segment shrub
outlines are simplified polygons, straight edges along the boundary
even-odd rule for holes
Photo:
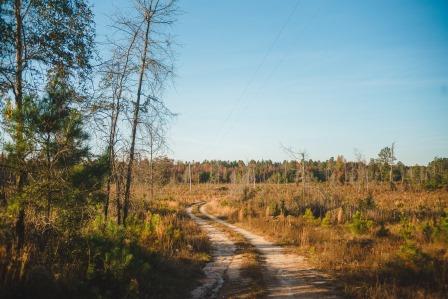
[[[435,238],[440,241],[448,243],[448,212],[445,212],[445,215],[440,217],[440,218],[435,228],[434,233]]]
[[[432,242],[433,232],[434,234],[434,228],[432,224],[428,222],[425,222],[422,226],[422,231],[423,237],[426,243],[427,242]]]
[[[434,271],[432,260],[430,256],[422,251],[415,243],[414,241],[406,240],[404,244],[400,246],[400,249],[398,255],[399,261],[409,270],[413,270],[414,274],[426,276],[427,275]]]
[[[384,222],[381,222],[380,225],[379,229],[377,230],[375,236],[376,234],[376,236],[381,238],[386,237],[390,235],[390,233],[389,229],[385,227]]]
[[[372,192],[369,192],[369,193],[366,198],[360,199],[358,203],[360,209],[363,210],[368,210],[373,209],[377,206],[376,205]]]
[[[315,218],[311,209],[312,208],[307,208],[304,213],[303,218],[304,219],[306,223],[311,224],[315,224],[320,221],[318,220],[320,219]]]
[[[410,222],[408,218],[402,215],[401,218],[400,222],[401,224],[399,232],[400,236],[405,240],[410,240],[415,238],[415,226]]]
[[[326,216],[322,219],[321,224],[323,226],[330,226],[331,224],[331,217],[330,212],[328,212],[324,215]]]
[[[244,202],[249,200],[253,198],[255,195],[255,190],[248,188],[250,187],[245,186],[243,189],[243,192],[240,198],[240,200]]]
[[[270,215],[275,217],[280,215],[281,211],[277,203],[272,201],[269,205],[269,209]]]
[[[367,233],[369,229],[373,226],[373,221],[365,219],[362,218],[362,215],[360,211],[357,211],[353,217],[351,223],[348,225],[352,233],[357,235],[359,234],[363,234]]]

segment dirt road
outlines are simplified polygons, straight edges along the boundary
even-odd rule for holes
[[[281,247],[276,245],[262,237],[249,231],[226,222],[211,215],[206,212],[206,205],[201,205],[199,210],[201,214],[207,217],[212,221],[226,226],[241,235],[258,250],[263,260],[263,266],[265,270],[263,272],[266,288],[266,296],[269,298],[282,298],[286,297],[295,298],[340,298],[340,296],[333,286],[332,281],[326,276],[313,269],[304,257],[288,253]],[[209,230],[206,225],[213,227],[206,221],[193,215],[196,222],[208,232]],[[213,238],[216,238],[216,228],[212,228],[210,237],[213,244]],[[222,265],[223,257],[218,257],[215,261]],[[231,259],[232,250],[228,250],[226,258]],[[225,264],[231,265],[231,260]],[[205,270],[207,275],[207,265]],[[221,282],[220,286],[225,283]],[[218,252],[218,256],[222,254]]]
[[[236,248],[234,242],[229,239],[224,232],[212,226],[210,221],[207,221],[199,217],[195,216],[192,210],[194,206],[187,208],[187,212],[192,219],[206,232],[212,244],[212,259],[203,269],[205,276],[199,287],[193,290],[191,294],[192,298],[216,298],[224,282],[224,278],[227,272],[232,272],[236,280],[239,274],[239,268],[236,260],[234,262],[234,255]]]

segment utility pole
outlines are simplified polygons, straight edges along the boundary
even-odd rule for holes
[[[192,188],[192,184],[191,171],[191,163],[188,164],[189,176],[189,190],[191,193]]]
[[[287,184],[287,180],[288,182],[287,177],[287,161],[285,160],[284,175],[285,180],[285,184]]]
[[[391,146],[391,150],[390,165],[389,180],[392,185],[393,182],[393,167],[395,159],[394,152],[395,142],[393,142]]]
[[[216,164],[217,164],[217,183],[220,184],[220,166],[218,160]]]
[[[256,182],[256,181],[255,166],[254,164],[253,173],[253,188],[255,188]]]
[[[301,156],[302,172],[302,187],[303,185],[302,192],[302,197],[304,200],[305,196],[305,153],[304,151],[299,153]]]

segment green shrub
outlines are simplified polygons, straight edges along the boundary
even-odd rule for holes
[[[306,223],[311,224],[315,224],[319,222],[319,219],[315,218],[311,209],[309,208],[307,208],[304,213],[303,218],[304,219]]]
[[[432,223],[426,222],[422,225],[421,231],[422,229],[422,234],[425,241],[426,242],[432,242],[432,240],[434,232],[434,227]]]
[[[410,222],[408,218],[402,215],[401,217],[400,224],[401,224],[399,232],[400,236],[405,240],[410,240],[415,238],[415,234],[416,230],[414,225]]]
[[[325,217],[322,219],[321,224],[323,226],[330,226],[331,224],[331,216],[329,212],[326,212]]]
[[[348,224],[349,227],[351,232],[356,235],[363,234],[367,233],[369,229],[373,226],[373,221],[365,219],[364,220],[360,211],[357,211],[353,217],[351,223]]]
[[[399,260],[406,269],[411,271],[414,277],[418,277],[422,278],[427,277],[431,275],[435,275],[435,266],[436,260],[426,253],[421,250],[414,241],[406,240],[404,244],[400,246],[400,249],[398,255]],[[402,278],[402,279],[406,277],[405,274]]]
[[[438,241],[447,242],[448,244],[448,212],[446,211],[445,210],[445,215],[443,215],[440,217],[434,230],[434,236]]]
[[[145,221],[133,217],[129,217],[126,227],[118,225],[113,221],[107,220],[101,215],[96,217],[84,230],[84,237],[87,243],[88,261],[85,275],[87,284],[93,286],[88,290],[99,297],[128,298],[135,298],[140,293],[148,293],[147,287],[153,287],[166,277],[156,277],[153,270],[161,260],[154,254],[163,243],[172,245],[165,249],[172,250],[182,237],[181,230],[172,223],[167,223],[157,214],[148,214]],[[164,254],[170,254],[166,250]]]
[[[366,198],[360,199],[358,203],[358,205],[361,210],[370,210],[375,208],[376,206],[376,205],[372,192],[369,192],[369,193]]]

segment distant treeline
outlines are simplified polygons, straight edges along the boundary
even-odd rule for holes
[[[328,182],[338,184],[367,184],[371,182],[379,182],[402,183],[405,187],[418,186],[429,190],[448,187],[448,158],[436,158],[425,166],[416,165],[409,166],[399,162],[391,164],[379,159],[372,159],[367,163],[363,161],[347,161],[343,156],[339,156],[335,159],[333,157],[325,161],[316,161],[312,160],[275,162],[268,160],[246,162],[241,161],[225,161],[217,160],[198,162],[190,162],[175,161],[166,157],[154,159],[154,179],[157,184],[180,183],[189,183],[191,179],[192,184],[209,183],[246,183],[250,184],[257,183],[300,183],[304,181],[309,182]],[[138,163],[136,179],[147,184],[150,180],[150,160],[142,159]]]

